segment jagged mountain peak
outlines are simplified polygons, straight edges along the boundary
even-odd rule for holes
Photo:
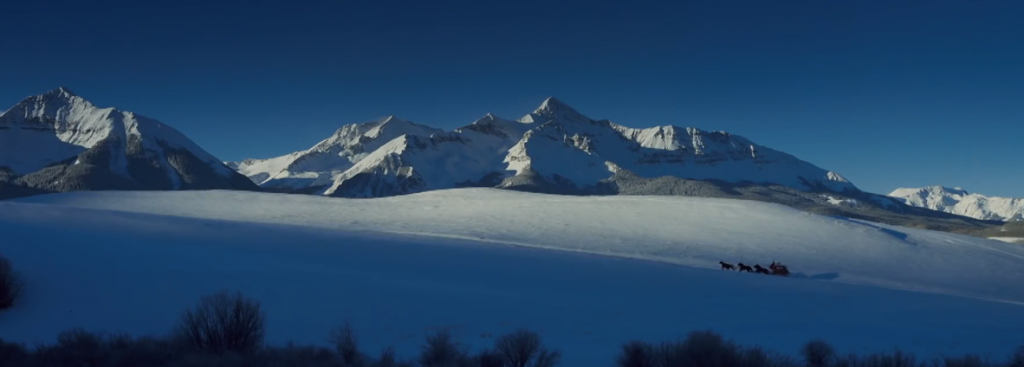
[[[436,129],[425,125],[417,124],[410,121],[399,118],[393,115],[390,115],[379,119],[362,123],[349,124],[341,127],[329,138],[319,143],[318,146],[341,144],[346,145],[353,145],[359,143],[364,142],[368,139],[375,139],[383,137],[390,139],[403,134],[424,135],[428,135],[442,130]]]
[[[579,112],[564,102],[552,96],[545,99],[542,103],[533,113],[541,114],[547,112],[552,112],[569,111],[577,113]]]
[[[173,189],[256,188],[253,184],[232,170],[175,129],[151,118],[113,108],[98,108],[64,86],[39,95],[28,97],[0,116],[0,167],[5,167],[19,175],[17,184],[46,192],[57,192],[81,190],[138,189]]]
[[[47,92],[42,95],[45,96],[52,96],[56,97],[67,98],[75,97],[78,96],[68,88],[63,86],[57,88]]]
[[[407,120],[402,119],[394,115],[389,115],[375,121],[380,126],[388,124],[411,124],[411,122]]]
[[[55,114],[58,110],[75,108],[82,109],[89,109],[94,108],[93,104],[64,87],[60,87],[42,94],[27,97],[0,115],[9,115],[1,123],[20,122],[24,119],[30,119],[41,116]],[[108,108],[107,111],[113,111],[113,108]]]
[[[941,185],[931,185],[918,188],[899,188],[890,193],[890,196],[903,196],[915,194],[947,195],[966,196],[971,194],[969,192],[961,187],[952,187],[952,188]]]
[[[549,97],[542,102],[540,106],[531,113],[518,120],[524,123],[543,123],[552,121],[575,122],[587,122],[594,121],[585,116],[569,105],[554,97]]]

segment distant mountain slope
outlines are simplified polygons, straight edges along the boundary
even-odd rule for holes
[[[1024,220],[1024,198],[989,197],[979,194],[972,194],[961,188],[948,188],[941,186],[930,186],[919,188],[898,188],[888,195],[902,201],[908,205],[985,220],[1012,221],[1019,221]]]
[[[254,182],[269,190],[275,191],[321,193],[334,182],[335,177],[342,174],[356,163],[390,141],[405,135],[426,136],[442,130],[412,123],[392,116],[380,120],[343,126],[331,136],[308,149],[269,159],[248,159],[241,162],[226,162],[228,166],[247,176]]]
[[[733,183],[775,184],[806,191],[823,191],[837,193],[858,193],[859,189],[838,174],[732,134],[671,126],[635,129],[600,120],[590,119],[557,99],[548,98],[535,111],[514,122],[489,115],[449,133],[405,122],[384,133],[355,135],[361,138],[334,139],[344,142],[331,149],[316,150],[317,164],[297,169],[294,163],[310,155],[309,150],[263,160],[249,160],[229,164],[265,188],[348,197],[379,197],[464,186],[485,186],[558,193],[584,193],[607,192],[609,183],[616,175],[627,172],[641,177],[654,178],[665,176],[701,180],[718,180]],[[366,124],[344,126],[339,132],[364,131]]]
[[[176,130],[155,120],[134,113],[113,108],[100,108],[62,87],[44,94],[27,98],[0,115],[0,186],[0,198],[22,196],[35,193],[114,189],[137,190],[155,189],[166,190],[209,189],[259,189],[251,181],[235,172]]]

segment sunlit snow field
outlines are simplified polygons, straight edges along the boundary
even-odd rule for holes
[[[400,356],[413,356],[425,333],[446,328],[470,346],[491,345],[491,336],[523,327],[539,331],[549,346],[563,350],[565,366],[609,365],[620,344],[631,339],[658,341],[681,337],[693,330],[710,328],[738,341],[794,354],[810,338],[826,338],[842,352],[882,351],[897,347],[927,355],[981,353],[1000,358],[1024,342],[1024,245],[812,215],[777,205],[740,200],[650,197],[567,197],[482,189],[460,189],[381,199],[334,199],[310,196],[219,191],[197,192],[85,192],[34,197],[0,203],[0,252],[9,258],[27,281],[23,302],[0,316],[0,338],[29,343],[52,341],[60,331],[76,326],[96,331],[160,334],[170,329],[182,311],[204,295],[222,289],[238,290],[262,302],[268,317],[268,343],[325,343],[330,329],[350,320],[369,351],[395,344]],[[717,270],[719,260],[765,265],[774,260],[788,264],[796,276],[783,278]]]

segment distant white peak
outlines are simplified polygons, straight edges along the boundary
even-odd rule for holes
[[[483,124],[487,124],[500,121],[502,122],[509,121],[499,117],[491,113],[487,113],[487,114],[471,123],[475,125]]]
[[[932,186],[928,186],[918,189],[921,192],[928,192],[938,194],[946,194],[964,196],[969,195],[969,192],[960,187],[951,188],[939,185],[934,185]],[[915,190],[913,189],[901,189],[904,190]]]
[[[379,119],[362,123],[349,124],[342,127],[335,131],[332,137],[326,141],[337,141],[339,138],[344,139],[350,139],[359,136],[365,136],[371,138],[375,138],[385,131],[393,129],[399,129],[404,130],[410,127],[425,127],[399,118],[393,115],[390,115]]]
[[[398,118],[393,115],[391,115],[379,120],[378,119],[376,126],[367,132],[365,135],[371,138],[375,138],[382,134],[385,128],[396,127],[402,125],[406,125],[410,124],[409,122]]]
[[[525,123],[541,123],[553,120],[583,122],[591,121],[591,119],[583,115],[567,104],[553,97],[547,97],[537,109],[530,114],[518,120]]]
[[[545,112],[552,112],[569,111],[576,112],[572,107],[568,105],[554,97],[547,97],[542,103],[533,113],[541,114]]]
[[[405,120],[399,118],[394,115],[390,115],[385,117],[378,120],[376,121],[381,125],[382,125],[390,123],[409,123],[409,121]]]
[[[44,105],[49,106],[49,109],[55,109],[65,105],[78,105],[84,107],[94,107],[91,103],[75,94],[65,87],[58,88],[39,95],[27,97],[16,106],[20,106],[29,111],[35,110]]]
[[[53,97],[68,98],[74,97],[78,96],[69,89],[62,86],[43,94],[43,96],[49,96]]]

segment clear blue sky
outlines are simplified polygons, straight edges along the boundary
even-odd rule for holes
[[[489,112],[515,119],[532,110],[547,96],[557,96],[587,115],[635,127],[671,124],[732,132],[839,172],[865,190],[886,193],[895,187],[940,184],[991,195],[1024,196],[1024,1],[874,1],[870,0],[746,1],[319,1],[102,1],[6,1],[0,10],[0,107],[63,85],[100,106],[113,106],[159,119],[179,129],[214,154],[226,160],[274,156],[307,148],[342,125],[391,115],[443,128],[455,128]]]

